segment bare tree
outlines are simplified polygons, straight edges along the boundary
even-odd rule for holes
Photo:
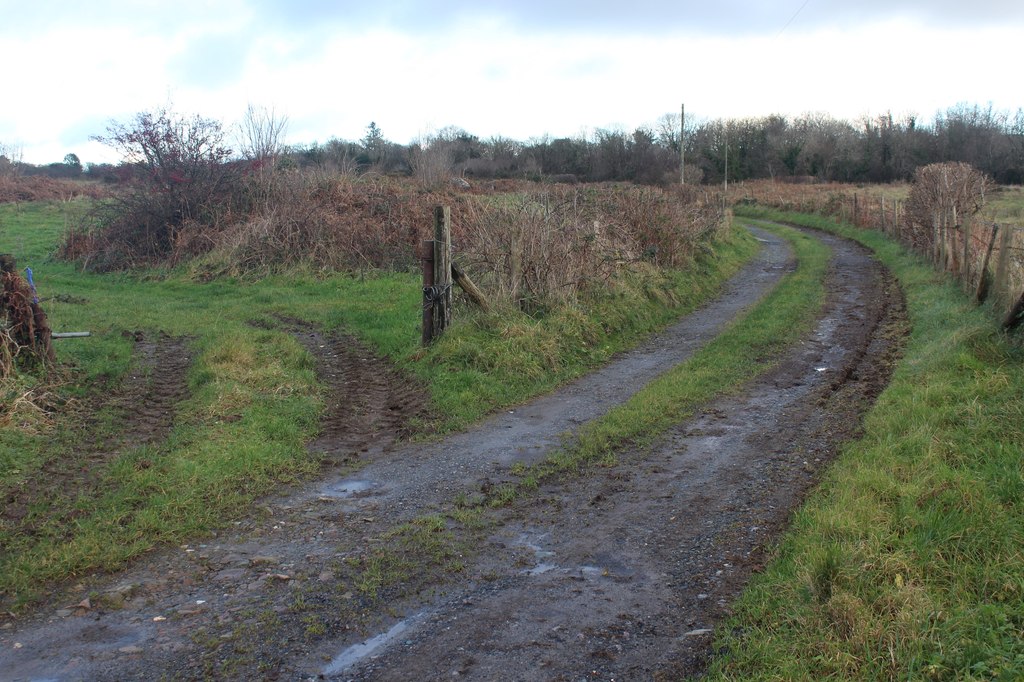
[[[18,174],[23,160],[23,150],[21,146],[16,144],[0,142],[0,176],[12,176]]]
[[[437,188],[450,181],[453,175],[454,159],[453,148],[449,141],[433,135],[413,144],[410,150],[410,163],[414,176],[422,182],[424,186],[431,188]]]
[[[239,127],[239,149],[243,157],[257,164],[259,168],[272,167],[283,150],[283,141],[288,125],[288,118],[271,108],[249,104]]]

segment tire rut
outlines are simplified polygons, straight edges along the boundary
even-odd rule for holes
[[[650,448],[623,454],[619,465],[567,483],[545,486],[536,497],[510,511],[466,579],[444,597],[426,605],[405,604],[415,623],[401,633],[400,642],[387,642],[371,652],[344,648],[320,673],[327,679],[530,679],[553,680],[608,679],[678,679],[704,671],[715,631],[787,522],[843,443],[858,436],[860,419],[887,383],[905,335],[905,307],[896,282],[860,247],[829,236],[818,236],[834,248],[827,312],[811,337],[792,349],[779,366],[735,396],[715,401],[699,415],[671,430]]]
[[[332,339],[303,328],[304,344],[319,350],[319,372],[337,378],[322,433],[311,446],[347,465],[358,450],[362,467],[355,476],[339,474],[295,492],[265,500],[253,515],[205,542],[153,553],[117,576],[86,581],[80,588],[99,595],[99,607],[69,617],[61,610],[41,613],[10,632],[0,632],[0,641],[21,643],[18,652],[0,651],[0,667],[21,678],[52,677],[59,679],[151,679],[155,670],[172,678],[237,677],[256,675],[269,679],[297,679],[321,673],[314,662],[359,639],[362,628],[386,624],[387,615],[372,605],[360,604],[363,621],[341,622],[335,617],[337,600],[353,598],[339,592],[338,564],[364,553],[399,522],[435,510],[461,492],[501,480],[513,463],[538,461],[567,434],[631,396],[654,377],[683,360],[716,335],[741,311],[755,304],[794,264],[786,242],[768,233],[757,232],[764,245],[761,254],[730,282],[720,297],[634,351],[621,355],[607,366],[554,393],[489,419],[472,429],[437,443],[388,446],[362,453],[376,429],[368,428],[354,436],[344,434],[352,402],[347,400],[344,347],[351,345],[345,338]],[[329,626],[319,635],[308,631],[313,615]],[[375,424],[388,418],[378,410],[368,420]],[[372,401],[380,401],[378,388],[366,389]],[[398,600],[387,611],[409,607]],[[383,403],[401,403],[402,394]],[[508,559],[508,552],[499,549],[496,556]]]
[[[44,462],[36,475],[15,489],[7,492],[0,516],[0,522],[22,534],[30,535],[50,518],[44,515],[66,506],[78,496],[92,494],[108,465],[124,452],[141,446],[158,444],[166,438],[173,426],[177,405],[188,397],[187,374],[191,361],[188,351],[188,339],[159,334],[151,340],[141,332],[123,332],[126,336],[134,339],[131,367],[118,387],[86,408],[85,431],[99,432],[99,425],[93,415],[101,410],[114,414],[116,428],[113,432],[97,437],[91,447],[70,449]],[[44,500],[51,511],[35,517],[28,510]],[[63,522],[74,522],[76,511],[66,512]]]
[[[433,420],[428,391],[424,386],[399,372],[388,362],[375,354],[350,335],[341,333],[325,334],[306,324],[288,320],[288,329],[316,360],[318,378],[325,388],[325,405],[317,437],[306,446],[309,451],[323,456],[327,462],[340,465],[350,464],[378,456],[390,450],[395,443],[415,432],[423,432]]]

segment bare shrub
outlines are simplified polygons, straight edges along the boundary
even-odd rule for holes
[[[466,216],[468,242],[465,247],[466,255],[474,270],[484,273],[489,288],[498,299],[535,304],[570,299],[589,284],[612,276],[619,262],[635,259],[636,253],[629,236],[602,222],[602,217],[593,202],[587,202],[580,192],[562,188],[552,189],[496,198],[483,204]]]
[[[250,104],[239,126],[239,149],[244,158],[258,164],[261,169],[266,167],[271,169],[283,150],[283,142],[288,126],[288,118],[271,108],[261,107]]]
[[[127,268],[169,260],[173,261],[195,254],[178,249],[182,229],[198,224],[215,231],[229,221],[238,201],[242,167],[230,161],[231,149],[225,145],[226,134],[219,122],[198,116],[184,117],[164,107],[156,111],[139,113],[129,124],[111,123],[105,136],[95,138],[121,153],[124,160],[120,170],[125,180],[113,200],[100,204],[69,238],[61,255],[72,258],[86,244],[92,256],[92,266],[100,269]]]
[[[23,151],[20,145],[0,142],[0,177],[11,177],[19,175],[23,157]]]
[[[240,150],[243,157],[248,163],[248,191],[254,202],[265,204],[273,199],[275,179],[279,159],[284,150],[283,141],[288,125],[288,118],[270,109],[250,104],[239,126],[238,133]]]
[[[454,157],[451,147],[444,140],[433,138],[412,146],[410,150],[410,164],[414,177],[424,186],[431,189],[436,189],[445,186],[453,175]]]
[[[907,203],[905,239],[915,247],[925,252],[945,249],[947,258],[953,259],[947,264],[956,272],[956,249],[953,241],[961,238],[956,236],[964,221],[982,209],[987,194],[991,193],[992,185],[987,176],[966,163],[940,163],[922,167],[917,170]]]
[[[690,259],[699,243],[706,237],[712,235],[724,225],[724,216],[720,201],[714,199],[698,188],[674,185],[664,189],[645,187],[620,186],[598,194],[605,214],[617,215],[623,230],[630,234],[642,248],[643,257],[661,266],[678,267]]]

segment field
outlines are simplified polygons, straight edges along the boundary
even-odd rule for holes
[[[419,274],[408,272],[320,275],[296,273],[253,281],[225,278],[197,284],[188,271],[101,275],[85,273],[49,257],[81,203],[54,203],[0,206],[3,250],[18,253],[19,266],[33,266],[41,300],[55,331],[90,331],[90,338],[56,341],[62,370],[56,381],[27,374],[5,382],[5,427],[0,434],[0,462],[6,506],[3,533],[3,590],[8,607],[31,600],[47,582],[118,565],[159,543],[178,542],[224,525],[244,512],[253,500],[283,484],[311,477],[324,465],[322,455],[306,451],[325,406],[326,388],[316,375],[316,357],[300,343],[305,333],[342,334],[379,366],[386,357],[416,390],[418,407],[407,411],[400,431],[421,438],[462,428],[497,408],[518,403],[581,374],[706,299],[751,251],[752,241],[737,236],[684,271],[629,275],[600,299],[538,318],[505,309],[487,316],[464,308],[456,331],[428,350],[420,348]],[[166,394],[166,403],[139,412],[152,393]]]
[[[675,679],[706,673],[715,679],[1011,679],[1024,665],[1021,600],[1022,386],[1020,341],[1001,332],[995,306],[974,306],[956,285],[878,232],[763,207],[770,202],[808,209],[852,190],[840,187],[792,190],[742,187],[736,228],[705,235],[675,267],[657,250],[575,297],[524,299],[521,280],[482,270],[489,257],[472,261],[487,291],[502,293],[494,313],[459,304],[457,324],[438,344],[419,346],[420,278],[413,270],[362,268],[345,273],[300,264],[271,268],[271,274],[227,273],[216,250],[194,262],[97,275],[51,257],[62,234],[90,204],[77,201],[0,206],[0,248],[34,270],[41,301],[56,331],[91,331],[87,339],[58,339],[56,372],[21,371],[3,380],[7,401],[0,431],[0,483],[5,499],[0,577],[6,615],[0,665],[28,678],[70,671],[81,676],[144,679],[155,671],[182,679],[316,676],[493,679],[495,674]],[[517,188],[504,197],[479,199],[513,225],[551,226],[549,206],[571,204]],[[477,255],[523,243],[532,232],[496,231],[475,244]],[[659,195],[613,191],[617,205],[648,210]],[[904,188],[856,188],[861,202],[900,200]],[[1012,221],[1021,192],[1005,189],[991,215]],[[602,237],[597,229],[557,243],[583,249]],[[781,221],[841,235],[782,227]]]
[[[911,185],[902,182],[886,185],[855,185],[836,183],[794,184],[765,181],[751,181],[730,186],[729,200],[735,202],[753,201],[787,210],[819,211],[827,207],[830,201],[837,205],[840,197],[849,202],[856,193],[867,206],[878,207],[880,198],[887,202],[906,201],[909,195]],[[1017,186],[999,186],[992,191],[978,216],[979,220],[1024,226],[1024,188]]]

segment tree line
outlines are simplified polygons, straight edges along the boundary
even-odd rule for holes
[[[685,145],[686,182],[711,184],[765,178],[792,179],[806,181],[871,182],[910,181],[918,168],[937,162],[966,162],[1002,184],[1024,184],[1024,108],[1014,114],[976,105],[960,104],[938,113],[932,121],[924,122],[912,115],[898,117],[889,113],[848,122],[825,114],[689,121],[681,136],[680,114],[665,114],[653,125],[632,130],[599,129],[583,136],[557,138],[546,136],[521,141],[499,136],[483,139],[457,127],[446,127],[427,137],[405,145],[389,141],[376,123],[370,123],[363,138],[357,141],[335,140],[283,148],[277,166],[357,172],[373,171],[429,177],[556,179],[565,182],[628,181],[648,184],[679,182],[680,144]],[[41,166],[17,163],[20,173],[119,181],[118,167],[108,164],[81,164],[73,154],[62,162]]]

